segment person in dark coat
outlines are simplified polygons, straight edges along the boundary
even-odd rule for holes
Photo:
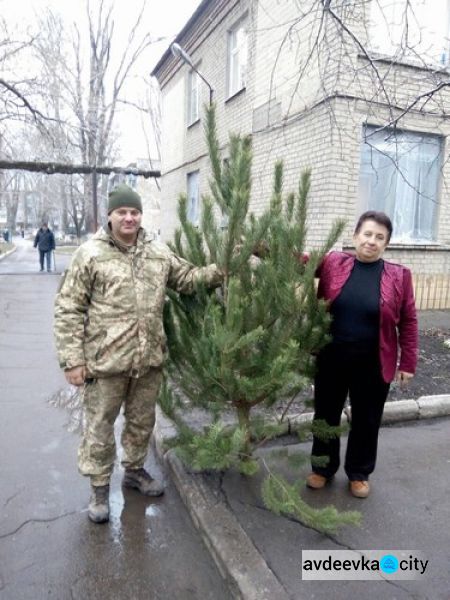
[[[317,272],[319,279],[318,296],[328,302],[332,318],[330,343],[321,350],[317,358],[315,385],[315,420],[325,421],[329,426],[339,426],[342,410],[348,394],[350,399],[352,418],[344,464],[352,495],[358,498],[365,498],[370,494],[369,476],[375,468],[378,434],[385,402],[391,382],[396,379],[404,386],[413,376],[416,368],[418,351],[418,328],[411,273],[406,267],[381,259],[392,233],[392,224],[387,214],[368,210],[359,219],[354,232],[355,254],[344,252],[332,252],[325,257]],[[339,436],[324,440],[314,435],[312,454],[312,472],[307,479],[308,488],[319,489],[332,479],[339,466]],[[317,457],[326,457],[326,464],[318,465]]]
[[[44,272],[44,257],[46,257],[46,262],[47,272],[51,272],[51,260],[52,252],[55,248],[55,239],[52,231],[48,227],[47,222],[43,222],[41,227],[38,231],[35,237],[34,243],[34,247],[39,249],[40,272]]]

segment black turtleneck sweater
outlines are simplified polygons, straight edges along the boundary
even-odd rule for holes
[[[379,339],[379,320],[380,286],[381,275],[383,268],[383,259],[373,262],[365,263],[356,259],[351,273],[338,296],[331,305],[330,311],[333,318],[331,329],[333,341],[338,343],[349,342],[361,342],[374,345]]]

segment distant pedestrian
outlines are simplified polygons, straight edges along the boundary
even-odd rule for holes
[[[78,386],[84,386],[83,399],[85,414],[85,425],[78,457],[79,472],[90,478],[91,490],[88,516],[95,524],[109,520],[109,487],[115,459],[114,423],[122,407],[124,411],[124,426],[122,436],[124,477],[122,485],[136,489],[146,496],[160,496],[164,490],[163,484],[143,469],[155,420],[155,402],[161,382],[165,343],[162,320],[166,286],[187,294],[193,293],[198,282],[214,288],[222,283],[223,274],[214,264],[199,268],[178,257],[165,245],[153,240],[141,226],[142,204],[140,196],[131,188],[122,184],[109,193],[108,224],[76,251],[62,282],[55,304],[55,333],[59,362],[69,383]]]
[[[25,233],[23,226],[20,230],[20,234],[23,240]]]
[[[38,231],[35,237],[34,243],[34,247],[39,249],[40,272],[44,272],[44,257],[46,258],[46,262],[47,272],[51,272],[51,262],[52,252],[55,248],[55,239],[52,231],[48,227],[48,222],[43,222],[41,227]]]
[[[344,467],[349,480],[352,496],[365,499],[370,493],[368,478],[375,468],[379,427],[390,385],[395,376],[402,386],[412,378],[416,368],[418,349],[418,330],[411,272],[403,266],[385,261],[381,257],[391,238],[392,224],[388,216],[381,212],[369,211],[360,216],[354,234],[355,255],[345,252],[332,252],[325,257],[317,272],[319,279],[318,296],[328,301],[332,318],[330,343],[321,350],[317,358],[314,395],[315,405],[314,421],[323,420],[330,426],[339,426],[344,404],[348,393],[351,406],[351,428],[349,433]],[[340,436],[324,439],[314,435],[312,451],[312,472],[307,479],[308,488],[322,489],[338,470],[340,459]],[[318,465],[317,457],[326,457],[326,464]]]

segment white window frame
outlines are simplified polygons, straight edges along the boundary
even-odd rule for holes
[[[197,72],[192,69],[188,71],[187,82],[187,127],[197,122],[200,118],[199,110],[200,98],[200,79]]]
[[[227,97],[230,98],[242,90],[246,87],[248,56],[247,16],[243,16],[228,32],[227,49]]]
[[[200,170],[188,172],[186,181],[187,185],[187,219],[195,226],[199,226],[200,216]]]
[[[387,213],[393,223],[393,234],[391,242],[402,244],[427,244],[436,242],[443,150],[443,139],[438,135],[397,130],[396,132],[368,125],[363,128],[363,136],[361,148],[361,163],[359,179],[359,208],[361,213],[367,210],[378,210]]]

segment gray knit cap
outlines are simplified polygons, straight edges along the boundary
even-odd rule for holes
[[[137,209],[142,213],[143,210],[141,198],[139,194],[126,184],[120,184],[109,193],[108,200],[108,215],[114,210],[121,207],[129,207]]]

